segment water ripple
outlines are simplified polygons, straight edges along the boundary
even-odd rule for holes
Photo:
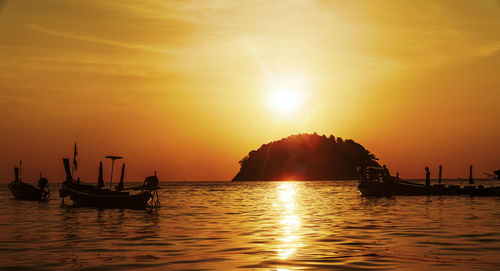
[[[106,210],[61,208],[58,198],[46,203],[18,201],[12,198],[5,187],[0,189],[0,269],[9,270],[187,270],[375,270],[411,269],[418,270],[495,269],[500,265],[500,198],[475,198],[455,196],[372,198],[361,198],[354,181],[326,182],[269,182],[247,183],[212,182],[192,183],[166,183],[160,195],[164,207],[158,213],[136,210]],[[52,185],[52,194],[57,196],[57,185]]]

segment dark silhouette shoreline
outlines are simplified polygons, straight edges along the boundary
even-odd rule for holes
[[[350,139],[344,140],[340,137],[320,135],[315,134],[304,134],[292,135],[288,137],[262,145],[258,150],[252,150],[239,162],[241,166],[239,171],[231,181],[269,181],[292,180],[359,180],[359,168],[361,165],[368,166],[379,166],[378,159],[361,145]]]

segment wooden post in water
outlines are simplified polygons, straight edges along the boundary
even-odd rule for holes
[[[472,169],[473,167],[474,166],[470,165],[469,180],[469,185],[475,184],[474,183],[474,181],[472,177]]]
[[[19,163],[19,172],[18,170],[19,178],[19,182],[21,182],[21,174],[22,164],[22,160],[20,160]]]
[[[442,165],[440,165],[439,168],[439,172],[438,183],[441,184],[442,176]]]
[[[399,181],[399,172],[396,172],[396,180]]]

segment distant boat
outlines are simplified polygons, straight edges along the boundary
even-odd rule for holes
[[[497,186],[485,187],[481,185],[477,186],[472,185],[461,187],[457,185],[450,185],[446,186],[441,184],[430,185],[428,186],[421,184],[399,180],[392,176],[385,174],[382,168],[371,167],[366,169],[363,173],[360,181],[358,185],[359,190],[363,196],[384,196],[407,195],[458,195],[481,196],[500,196],[500,187]]]
[[[489,179],[496,180],[500,180],[500,170],[498,170],[491,173],[487,172],[483,172],[484,175]]]
[[[123,189],[123,181],[124,165],[122,168],[122,174],[120,182],[116,190],[103,188],[104,184],[102,172],[102,161],[100,164],[98,185],[96,186],[81,183],[79,179],[75,180],[72,175],[69,164],[69,159],[65,158],[63,161],[66,173],[66,179],[63,183],[59,192],[62,198],[69,197],[73,203],[71,207],[84,207],[107,208],[140,209],[146,209],[150,207],[159,207],[158,195],[156,191],[159,182],[156,176],[145,178],[150,181],[141,186],[128,189]],[[122,191],[124,190],[131,190],[130,192]]]
[[[38,184],[38,188],[30,184],[23,182],[20,177],[20,168],[15,167],[15,180],[8,184],[8,187],[12,194],[15,198],[23,200],[40,201],[47,201],[50,197],[50,193],[48,189],[48,183],[47,179],[40,176]]]

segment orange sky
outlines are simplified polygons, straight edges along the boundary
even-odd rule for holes
[[[444,177],[467,177],[469,164],[474,164],[477,177],[500,167],[500,103],[500,2],[492,0],[408,1],[303,1],[219,1],[108,0],[101,1],[54,0],[32,1],[0,1],[0,182],[13,180],[12,167],[22,158],[24,179],[34,181],[41,170],[51,181],[62,181],[63,175],[61,157],[71,157],[74,140],[79,142],[79,175],[85,180],[96,180],[98,161],[110,154],[126,156],[127,180],[141,180],[156,169],[161,180],[229,180],[237,173],[239,160],[261,144],[293,134],[314,132],[353,139],[374,153],[393,171],[399,171],[402,177],[423,177],[423,167],[444,164]],[[269,93],[280,84],[300,84],[300,101],[293,109],[283,113],[269,106]]]

